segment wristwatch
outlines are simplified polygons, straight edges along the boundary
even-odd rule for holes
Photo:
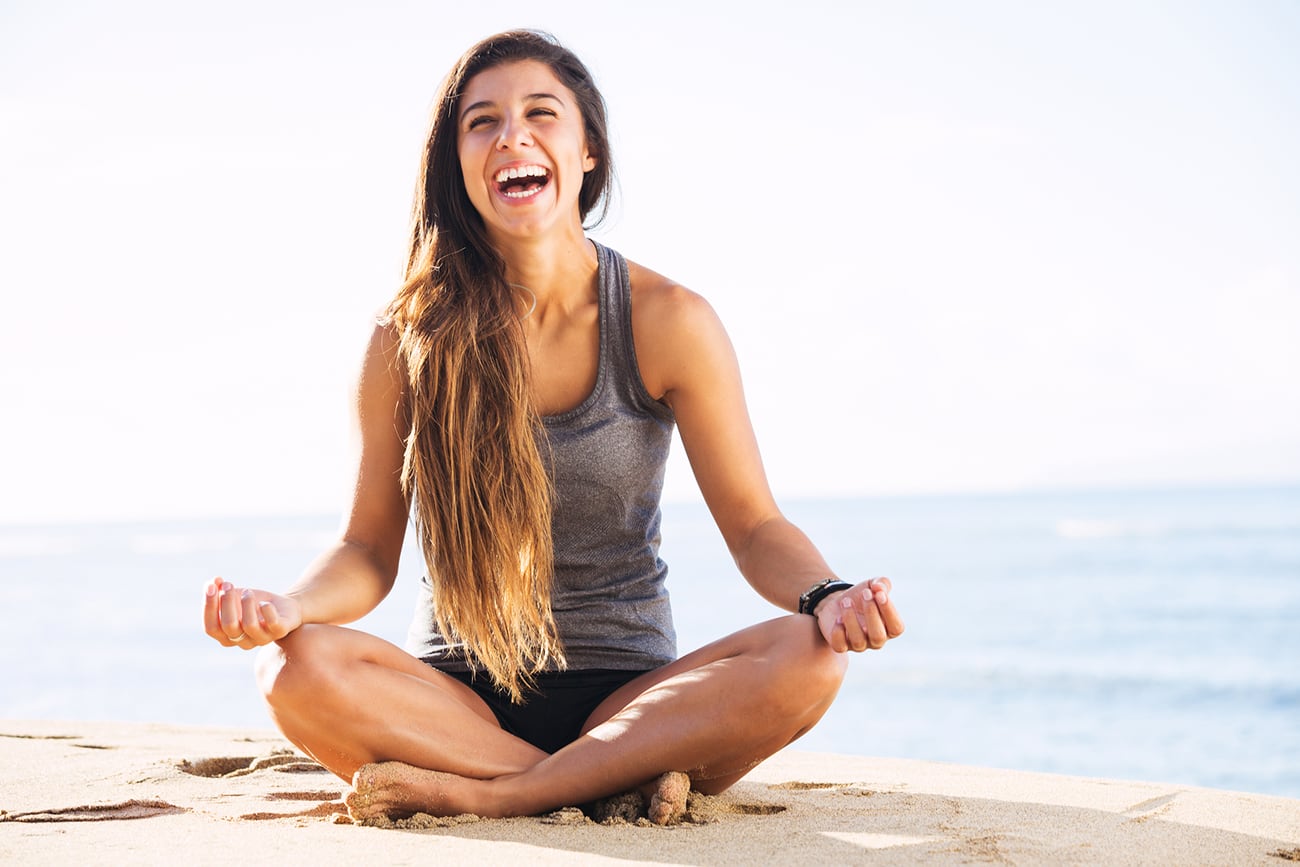
[[[803,614],[813,615],[818,604],[825,598],[834,592],[852,588],[851,584],[831,578],[826,578],[810,587],[799,597],[798,613]]]

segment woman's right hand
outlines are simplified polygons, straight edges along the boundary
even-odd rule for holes
[[[302,622],[301,604],[296,598],[253,589],[240,589],[220,578],[214,578],[205,589],[204,621],[206,633],[224,647],[236,646],[247,649],[265,645],[282,638],[300,626]]]

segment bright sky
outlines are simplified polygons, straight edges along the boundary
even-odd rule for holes
[[[348,390],[370,322],[398,280],[411,189],[430,102],[440,77],[473,40],[515,25],[552,30],[590,64],[610,104],[622,194],[616,216],[596,237],[706,295],[721,312],[741,356],[752,411],[774,486],[783,496],[1300,480],[1300,6],[1292,2],[1026,2],[572,3],[94,2],[7,0],[0,7],[0,522],[338,511],[348,488]],[[694,496],[680,463],[670,479],[669,496]]]

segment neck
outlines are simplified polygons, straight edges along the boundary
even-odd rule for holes
[[[591,293],[597,268],[597,261],[594,248],[584,235],[559,242],[546,243],[512,240],[506,244],[499,244],[498,249],[506,262],[506,278],[508,282],[526,287],[536,298],[536,315],[543,315],[548,308],[555,305],[566,307],[586,301]]]

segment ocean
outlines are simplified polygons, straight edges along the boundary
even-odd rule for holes
[[[856,655],[840,696],[820,725],[797,744],[800,749],[921,759],[1056,773],[1156,781],[1300,797],[1300,487],[897,497],[786,502],[786,514],[814,538],[842,577],[891,576],[908,632],[884,650]],[[269,726],[251,679],[252,655],[219,647],[204,635],[201,622],[202,585],[216,573],[238,582],[283,590],[331,537],[338,521],[326,516],[0,527],[0,717]],[[743,584],[702,504],[665,504],[664,544],[681,652],[778,612]],[[404,640],[420,572],[418,556],[406,556],[394,592],[358,626],[401,644]]]

